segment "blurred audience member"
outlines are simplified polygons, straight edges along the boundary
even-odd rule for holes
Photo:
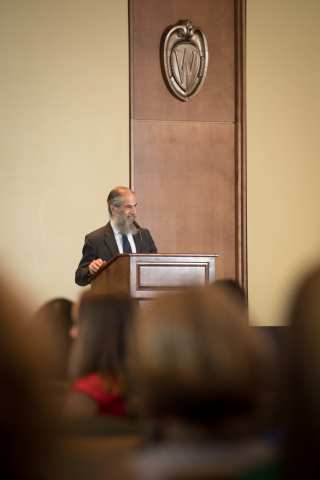
[[[221,289],[227,295],[229,295],[232,300],[232,302],[240,308],[247,310],[247,301],[246,294],[244,290],[236,280],[232,279],[220,279],[222,280],[217,280],[211,285],[215,288]],[[248,319],[245,317],[246,321]]]
[[[43,355],[43,360],[46,364],[46,380],[61,382],[66,382],[67,378],[67,370],[69,353],[72,339],[70,337],[69,332],[72,325],[71,314],[72,302],[63,298],[56,298],[44,304],[33,316],[31,322],[31,328],[35,330],[37,335],[41,336]]]
[[[284,464],[286,472],[286,479],[306,479],[311,480],[320,478],[320,270],[319,268],[308,276],[299,289],[293,303],[290,320],[291,342],[289,353],[289,388],[286,406],[289,414]]]
[[[265,339],[246,325],[245,311],[239,307],[221,287],[195,290],[160,299],[146,317],[139,317],[134,329],[132,366],[136,381],[137,392],[140,397],[142,413],[159,418],[162,428],[162,442],[157,445],[151,445],[128,460],[123,472],[119,472],[119,478],[163,480],[170,478],[214,478],[219,471],[224,479],[228,472],[243,473],[274,456],[274,448],[258,436],[271,426],[272,408],[263,398],[269,388],[274,366],[273,353]]]
[[[73,319],[75,323],[70,332],[74,339],[74,343],[71,352],[69,373],[73,383],[67,396],[64,411],[66,418],[76,417],[91,416],[95,414],[103,414],[121,417],[125,415],[126,409],[126,402],[124,397],[126,361],[126,339],[127,331],[130,326],[133,313],[133,301],[124,293],[110,289],[106,290],[94,289],[83,294],[77,307],[73,308]]]
[[[41,390],[40,392],[38,346],[35,341],[31,344],[26,325],[25,308],[0,278],[0,427],[0,469],[2,478],[13,479],[30,479],[44,478],[44,474],[53,444],[50,430],[49,415]]]
[[[223,292],[224,295],[229,297],[234,306],[238,309],[239,317],[240,318],[253,329],[259,330],[261,334],[268,338],[267,341],[271,344],[269,348],[273,348],[275,365],[273,381],[273,388],[269,390],[271,395],[271,390],[275,400],[280,398],[283,394],[284,366],[284,346],[286,339],[286,327],[279,327],[257,326],[250,325],[247,303],[247,299],[245,291],[235,279],[222,279],[213,283],[211,288]],[[280,422],[281,420],[282,411],[278,410],[275,413],[275,422]],[[277,403],[280,409],[280,402]]]

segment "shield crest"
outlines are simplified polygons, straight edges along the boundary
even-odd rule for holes
[[[163,55],[164,69],[168,83],[174,94],[184,101],[186,101],[198,94],[204,82],[206,76],[208,65],[208,50],[206,38],[202,30],[198,27],[194,27],[189,20],[182,24],[174,26],[168,33],[165,38]]]

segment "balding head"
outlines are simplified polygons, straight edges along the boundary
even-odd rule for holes
[[[123,197],[129,194],[134,194],[134,192],[130,189],[126,187],[120,186],[115,188],[109,193],[107,200],[108,206],[108,210],[111,217],[113,216],[112,212],[110,208],[110,205],[112,205],[117,208],[118,208],[122,205],[123,201]]]
[[[117,231],[123,235],[136,234],[139,230],[132,224],[136,219],[136,208],[137,204],[134,192],[128,188],[124,187],[117,187],[111,191],[108,197],[108,205],[109,213],[111,217],[113,226],[117,229]]]

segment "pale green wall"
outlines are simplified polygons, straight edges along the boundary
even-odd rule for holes
[[[248,131],[248,255],[249,305],[257,323],[278,325],[285,322],[287,306],[298,279],[302,277],[307,269],[319,262],[320,258],[320,123],[319,119],[320,105],[320,0],[247,0],[247,109]]]
[[[105,224],[108,220],[106,198],[111,188],[120,184],[129,185],[129,172],[128,9],[126,0],[0,0],[0,56],[1,60],[0,91],[0,183],[1,195],[0,220],[1,227],[0,252],[2,271],[16,278],[29,288],[35,306],[54,296],[77,297],[81,288],[74,284],[74,273],[80,258],[85,234]]]

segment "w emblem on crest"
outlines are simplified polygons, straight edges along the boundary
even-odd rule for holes
[[[172,61],[172,67],[174,75],[176,80],[183,90],[187,90],[190,85],[194,82],[197,76],[199,61],[199,56],[198,52],[192,44],[187,44],[183,43],[178,46],[173,50],[173,54],[171,55]]]
[[[181,99],[186,101],[197,94],[201,88],[205,79],[208,63],[208,52],[206,39],[201,29],[192,25],[190,21],[186,21],[183,25],[178,25],[171,29],[167,35],[165,40],[163,56],[165,73],[170,86],[174,93]]]

